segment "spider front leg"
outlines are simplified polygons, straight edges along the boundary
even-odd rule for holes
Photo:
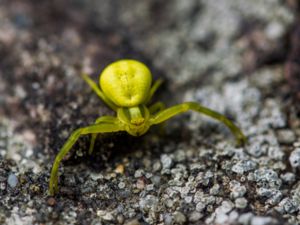
[[[116,118],[112,116],[103,116],[98,118],[97,118],[95,122],[95,124],[103,123],[107,123],[109,124],[114,123],[116,122]],[[91,137],[91,141],[89,149],[88,154],[91,155],[93,151],[96,139],[98,135],[97,133],[93,133]]]
[[[144,102],[147,104],[151,101],[152,97],[157,90],[161,85],[163,81],[162,79],[158,79],[158,81],[157,79],[151,88],[149,92],[149,96],[148,94],[146,101]]]
[[[227,126],[233,134],[235,137],[238,145],[242,145],[242,144],[246,143],[247,139],[246,138],[242,132],[236,125],[223,115],[217,112],[203,106],[195,102],[186,102],[166,109],[160,112],[153,117],[151,119],[150,123],[153,124],[158,124],[165,121],[174,116],[181,113],[191,110],[204,114],[217,120],[221,122]]]
[[[52,168],[49,183],[49,191],[50,195],[54,195],[58,190],[58,169],[61,161],[65,156],[71,149],[72,147],[81,135],[100,133],[113,132],[121,131],[124,130],[122,126],[118,123],[105,123],[103,124],[99,124],[88,126],[89,127],[80,128],[73,132],[56,157]]]
[[[109,99],[105,96],[105,95],[100,89],[94,81],[86,74],[82,74],[82,77],[86,82],[98,96],[99,97],[112,109],[115,111],[117,111],[117,106]]]

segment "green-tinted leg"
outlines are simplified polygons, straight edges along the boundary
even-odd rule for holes
[[[238,145],[240,145],[246,143],[247,139],[246,138],[242,132],[236,125],[223,115],[217,112],[203,106],[195,102],[186,102],[188,103],[183,103],[166,109],[160,112],[152,118],[151,119],[150,123],[153,124],[158,124],[178,114],[191,110],[204,114],[217,120],[225,124],[235,136]]]
[[[151,115],[153,115],[165,109],[166,108],[164,103],[160,102],[156,102],[156,103],[150,106],[149,109]]]
[[[162,79],[158,79],[158,81],[157,79],[151,88],[149,92],[149,94],[146,101],[145,100],[146,104],[150,102],[149,101],[153,98],[152,97],[156,91],[161,85],[163,81]]]
[[[82,74],[82,77],[88,84],[96,93],[109,107],[115,111],[117,111],[117,106],[110,101],[104,94],[93,80],[89,78],[89,76],[85,74]]]
[[[97,118],[95,122],[95,124],[104,123],[114,123],[116,122],[116,118],[112,116],[103,116],[98,118]],[[91,155],[94,149],[95,142],[98,135],[97,133],[93,133],[91,137],[91,141],[89,149],[88,154]]]
[[[54,195],[58,190],[58,173],[59,165],[61,161],[70,150],[75,143],[81,135],[110,132],[115,132],[119,131],[124,130],[122,126],[114,123],[115,124],[100,124],[88,126],[89,127],[80,128],[73,132],[56,157],[52,168],[49,183],[49,191],[50,195]]]
[[[93,153],[95,142],[97,138],[98,134],[92,134],[91,137],[91,141],[88,153],[90,155]]]
[[[153,115],[154,115],[162,111],[166,108],[164,103],[160,102],[157,102],[155,103],[149,107],[150,114]],[[163,136],[164,134],[165,136],[165,124],[164,122],[160,124],[159,130],[159,134]]]

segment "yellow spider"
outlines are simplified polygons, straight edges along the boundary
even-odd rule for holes
[[[241,131],[236,125],[223,115],[199,104],[195,102],[188,102],[176,105],[166,109],[162,102],[158,102],[148,107],[148,105],[153,95],[161,84],[162,80],[157,80],[151,88],[152,78],[151,73],[147,66],[140,62],[135,60],[118,60],[105,68],[100,76],[100,89],[95,82],[90,79],[87,75],[83,75],[83,78],[96,93],[110,108],[116,112],[117,116],[104,116],[97,119],[95,124],[75,130],[71,135],[55,158],[51,173],[49,184],[49,191],[51,196],[58,192],[58,169],[61,161],[81,135],[92,134],[91,143],[89,149],[89,154],[92,153],[97,134],[111,132],[125,131],[134,136],[140,136],[147,132],[149,128],[153,125],[161,123],[180,113],[192,110],[209,116],[225,124],[235,136],[238,145],[246,143],[246,138]]]

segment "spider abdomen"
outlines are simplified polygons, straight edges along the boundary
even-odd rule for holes
[[[100,85],[102,90],[107,97],[115,104],[121,107],[129,107],[136,106],[143,103],[147,98],[151,86],[152,76],[150,71],[143,63],[133,60],[119,60],[107,66],[103,71],[100,76]]]

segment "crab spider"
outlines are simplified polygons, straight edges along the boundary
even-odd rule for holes
[[[181,113],[191,110],[204,114],[221,122],[228,127],[235,137],[238,145],[245,143],[246,139],[242,132],[236,125],[223,115],[199,104],[195,102],[187,102],[166,108],[162,102],[158,102],[150,106],[149,103],[152,97],[162,82],[159,78],[151,87],[152,77],[151,73],[147,66],[140,62],[135,60],[119,60],[109,65],[105,68],[100,76],[100,87],[86,75],[83,75],[83,78],[87,83],[96,93],[110,108],[116,112],[116,117],[110,116],[104,116],[97,119],[95,124],[75,130],[71,135],[55,158],[51,172],[49,184],[49,189],[50,195],[54,195],[58,190],[58,169],[61,161],[70,150],[81,135],[92,134],[91,143],[89,149],[89,155],[93,150],[95,141],[98,134],[112,132],[125,131],[134,136],[140,136],[147,132],[150,127],[163,122]]]

